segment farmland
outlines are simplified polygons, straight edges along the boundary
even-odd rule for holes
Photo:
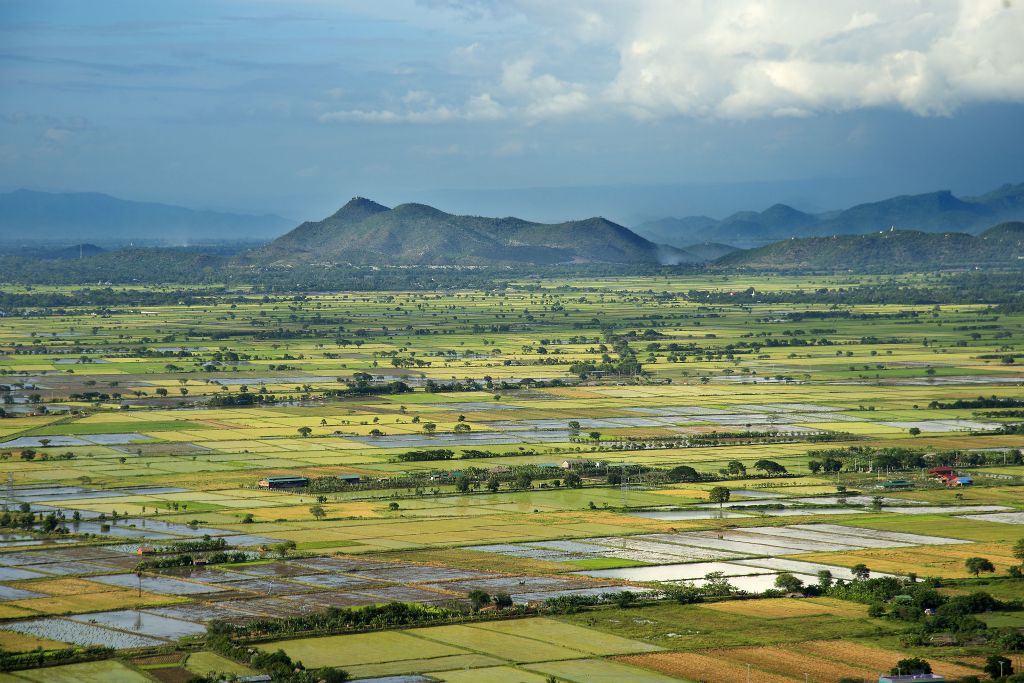
[[[165,304],[138,301],[174,288],[120,286],[97,303],[64,307],[25,304],[0,316],[0,476],[6,521],[0,537],[0,647],[5,652],[75,652],[67,680],[177,680],[174,676],[250,671],[249,662],[204,649],[209,625],[228,624],[267,653],[280,649],[309,668],[340,667],[356,677],[417,674],[448,681],[734,680],[750,666],[768,681],[868,679],[913,653],[951,677],[978,675],[985,655],[1014,653],[1006,640],[939,635],[935,645],[906,638],[916,626],[888,603],[868,617],[868,601],[825,593],[821,577],[851,585],[866,579],[935,579],[944,596],[985,590],[1002,601],[1021,599],[1014,543],[1024,535],[1021,341],[1024,315],[964,301],[821,303],[814,291],[878,286],[877,277],[651,278],[529,279],[488,290],[303,293],[209,286]],[[396,602],[416,605],[435,622],[338,629],[338,633],[243,631],[280,618],[310,619],[329,607],[352,611]],[[983,619],[995,630],[1024,624],[1012,604],[1002,604]],[[947,466],[970,485],[948,487],[927,470]],[[304,487],[261,488],[263,478],[303,476]],[[7,287],[26,301],[71,290]],[[472,593],[508,596],[508,605],[471,604]],[[16,663],[3,680],[35,680],[33,669]],[[704,591],[698,605],[670,599],[679,589]],[[992,562],[979,578],[966,562],[973,557]],[[920,285],[927,276],[904,276],[898,286]]]

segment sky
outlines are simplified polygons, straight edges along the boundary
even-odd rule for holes
[[[893,195],[943,189],[969,195],[1024,178],[1024,0],[556,0],[0,0],[0,190],[95,191],[132,199],[253,213],[272,212],[297,220],[324,217],[355,194],[389,204],[421,200],[452,211],[556,220],[600,214],[628,223],[669,215],[724,214],[785,201],[805,210],[826,210]]]

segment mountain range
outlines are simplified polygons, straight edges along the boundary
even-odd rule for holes
[[[54,193],[18,190],[13,192],[0,194],[0,241],[21,243],[38,242],[54,242],[79,243],[84,240],[108,244],[119,244],[131,241],[145,241],[166,244],[185,244],[196,241],[231,240],[260,241],[275,237],[292,225],[290,220],[274,215],[253,215],[197,210],[172,205],[124,200],[100,193]]]
[[[468,265],[586,263],[670,263],[703,262],[720,256],[731,248],[715,245],[699,245],[695,253],[654,243],[622,226],[600,217],[554,224],[535,223],[512,217],[500,218],[454,215],[426,205],[409,203],[390,208],[365,198],[355,197],[332,215],[320,221],[304,223],[266,246],[250,251],[243,260],[253,263],[285,265],[346,263],[356,265]]]
[[[857,205],[844,210],[816,214],[806,213],[785,204],[776,204],[762,211],[740,211],[720,220],[704,216],[693,216],[682,218],[666,218],[641,224],[635,227],[636,232],[654,241],[677,246],[707,241],[741,247],[757,246],[794,237],[816,237],[877,232],[891,229],[942,232],[977,233],[999,222],[1024,219],[1024,183],[1004,186],[980,196],[959,198],[947,191],[893,197],[885,200]]]

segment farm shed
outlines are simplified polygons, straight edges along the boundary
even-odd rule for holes
[[[942,683],[946,680],[945,677],[935,674],[917,674],[913,675],[883,675],[879,676],[879,683]]]

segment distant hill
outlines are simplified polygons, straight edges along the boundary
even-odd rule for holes
[[[717,220],[702,216],[663,219],[642,224],[636,227],[638,234],[679,247],[699,241],[710,241],[741,246],[756,246],[793,237],[827,236],[876,232],[894,227],[899,230],[976,233],[999,221],[1024,219],[1024,183],[1015,185],[1006,185],[981,196],[958,198],[948,191],[899,196],[876,202],[862,204],[840,211],[817,214],[809,214],[782,204],[777,204],[761,212],[745,211]]]
[[[794,269],[867,271],[871,272],[924,271],[938,268],[1024,266],[1024,222],[1007,222],[992,227],[976,236],[963,233],[890,230],[878,233],[824,237],[792,238],[754,249],[730,253],[715,262],[716,267],[768,270],[789,270]]]
[[[304,223],[265,247],[250,251],[243,260],[253,263],[292,265],[316,263],[348,263],[356,265],[462,265],[588,263],[682,263],[708,260],[677,249],[656,244],[619,225],[598,217],[555,224],[540,224],[511,217],[499,218],[453,215],[423,204],[404,204],[391,208],[357,196],[332,215],[320,221]]]
[[[141,241],[182,244],[194,241],[239,240],[263,240],[279,235],[291,225],[289,220],[273,215],[250,215],[194,210],[178,206],[124,200],[100,193],[52,193],[19,190],[0,195],[0,241],[18,243],[51,242],[77,243],[87,240],[107,244]]]

